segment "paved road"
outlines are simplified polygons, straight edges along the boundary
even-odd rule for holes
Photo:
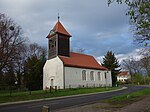
[[[141,86],[134,86],[130,87],[127,87],[129,88],[124,90],[118,91],[105,93],[101,93],[92,95],[81,96],[66,98],[57,99],[55,100],[43,101],[28,103],[21,104],[17,104],[2,106],[0,106],[0,112],[41,112],[43,105],[49,106],[51,110],[51,111],[55,112],[54,111],[70,107],[82,105],[93,103],[97,102],[104,99],[111,98],[111,97],[123,94],[125,94],[136,91],[146,88],[147,88],[149,87]]]

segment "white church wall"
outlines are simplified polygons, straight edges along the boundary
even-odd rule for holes
[[[106,84],[106,86],[108,81],[108,85],[112,86],[112,80],[111,71],[106,71],[108,72],[105,71],[107,74],[106,82],[107,80]]]
[[[47,89],[51,86],[55,86],[60,87],[61,90],[63,87],[63,62],[58,58],[60,57],[58,57],[51,59],[46,61],[46,62],[43,69],[43,87],[44,91],[47,87]]]
[[[90,69],[79,68],[69,67],[65,67],[65,88],[69,88],[84,87],[103,87],[107,85],[108,86],[112,86],[111,72],[109,71],[96,70]],[[86,80],[83,80],[82,77],[82,71],[85,70],[86,72]],[[94,75],[94,80],[91,80],[90,73],[92,70]],[[98,77],[97,73],[100,72],[100,79],[99,81]],[[107,77],[105,79],[105,72],[106,74]]]

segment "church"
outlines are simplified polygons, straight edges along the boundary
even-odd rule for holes
[[[43,68],[43,90],[48,89],[49,89],[51,85],[52,87],[56,86],[61,89],[69,88],[88,87],[110,87],[112,86],[111,71],[106,68],[102,66],[97,62],[93,56],[88,55],[79,53],[71,52],[70,51],[70,40],[71,36],[69,33],[61,23],[58,17],[58,20],[54,27],[50,32],[46,38],[48,39],[48,59],[45,64]]]

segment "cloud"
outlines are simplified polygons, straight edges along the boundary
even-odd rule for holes
[[[115,56],[119,62],[121,64],[123,60],[134,58],[132,59],[136,60],[140,60],[142,57],[142,55],[139,55],[139,51],[142,49],[134,49],[132,52],[124,54],[115,54]],[[104,56],[98,56],[100,57],[96,57],[97,61],[100,63],[104,62],[103,61]]]
[[[129,32],[128,17],[124,15],[127,8],[125,4],[121,5],[113,4],[109,7],[107,5],[107,0],[78,0],[40,0],[0,0],[0,7],[1,13],[5,13],[15,20],[19,25],[21,25],[25,33],[29,38],[31,42],[35,42],[43,46],[47,47],[47,41],[46,37],[57,21],[57,17],[58,9],[60,10],[60,20],[61,22],[69,32],[72,35],[71,40],[71,47],[78,48],[85,48],[85,53],[93,55],[96,57],[103,56],[108,50],[112,50],[114,52],[118,54],[127,54],[138,48],[131,43],[133,39],[131,33]]]

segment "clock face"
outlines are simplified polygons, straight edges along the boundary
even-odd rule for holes
[[[50,35],[54,34],[55,33],[53,29],[50,31]]]
[[[57,48],[56,47],[56,38],[54,34],[49,40],[49,49]]]

